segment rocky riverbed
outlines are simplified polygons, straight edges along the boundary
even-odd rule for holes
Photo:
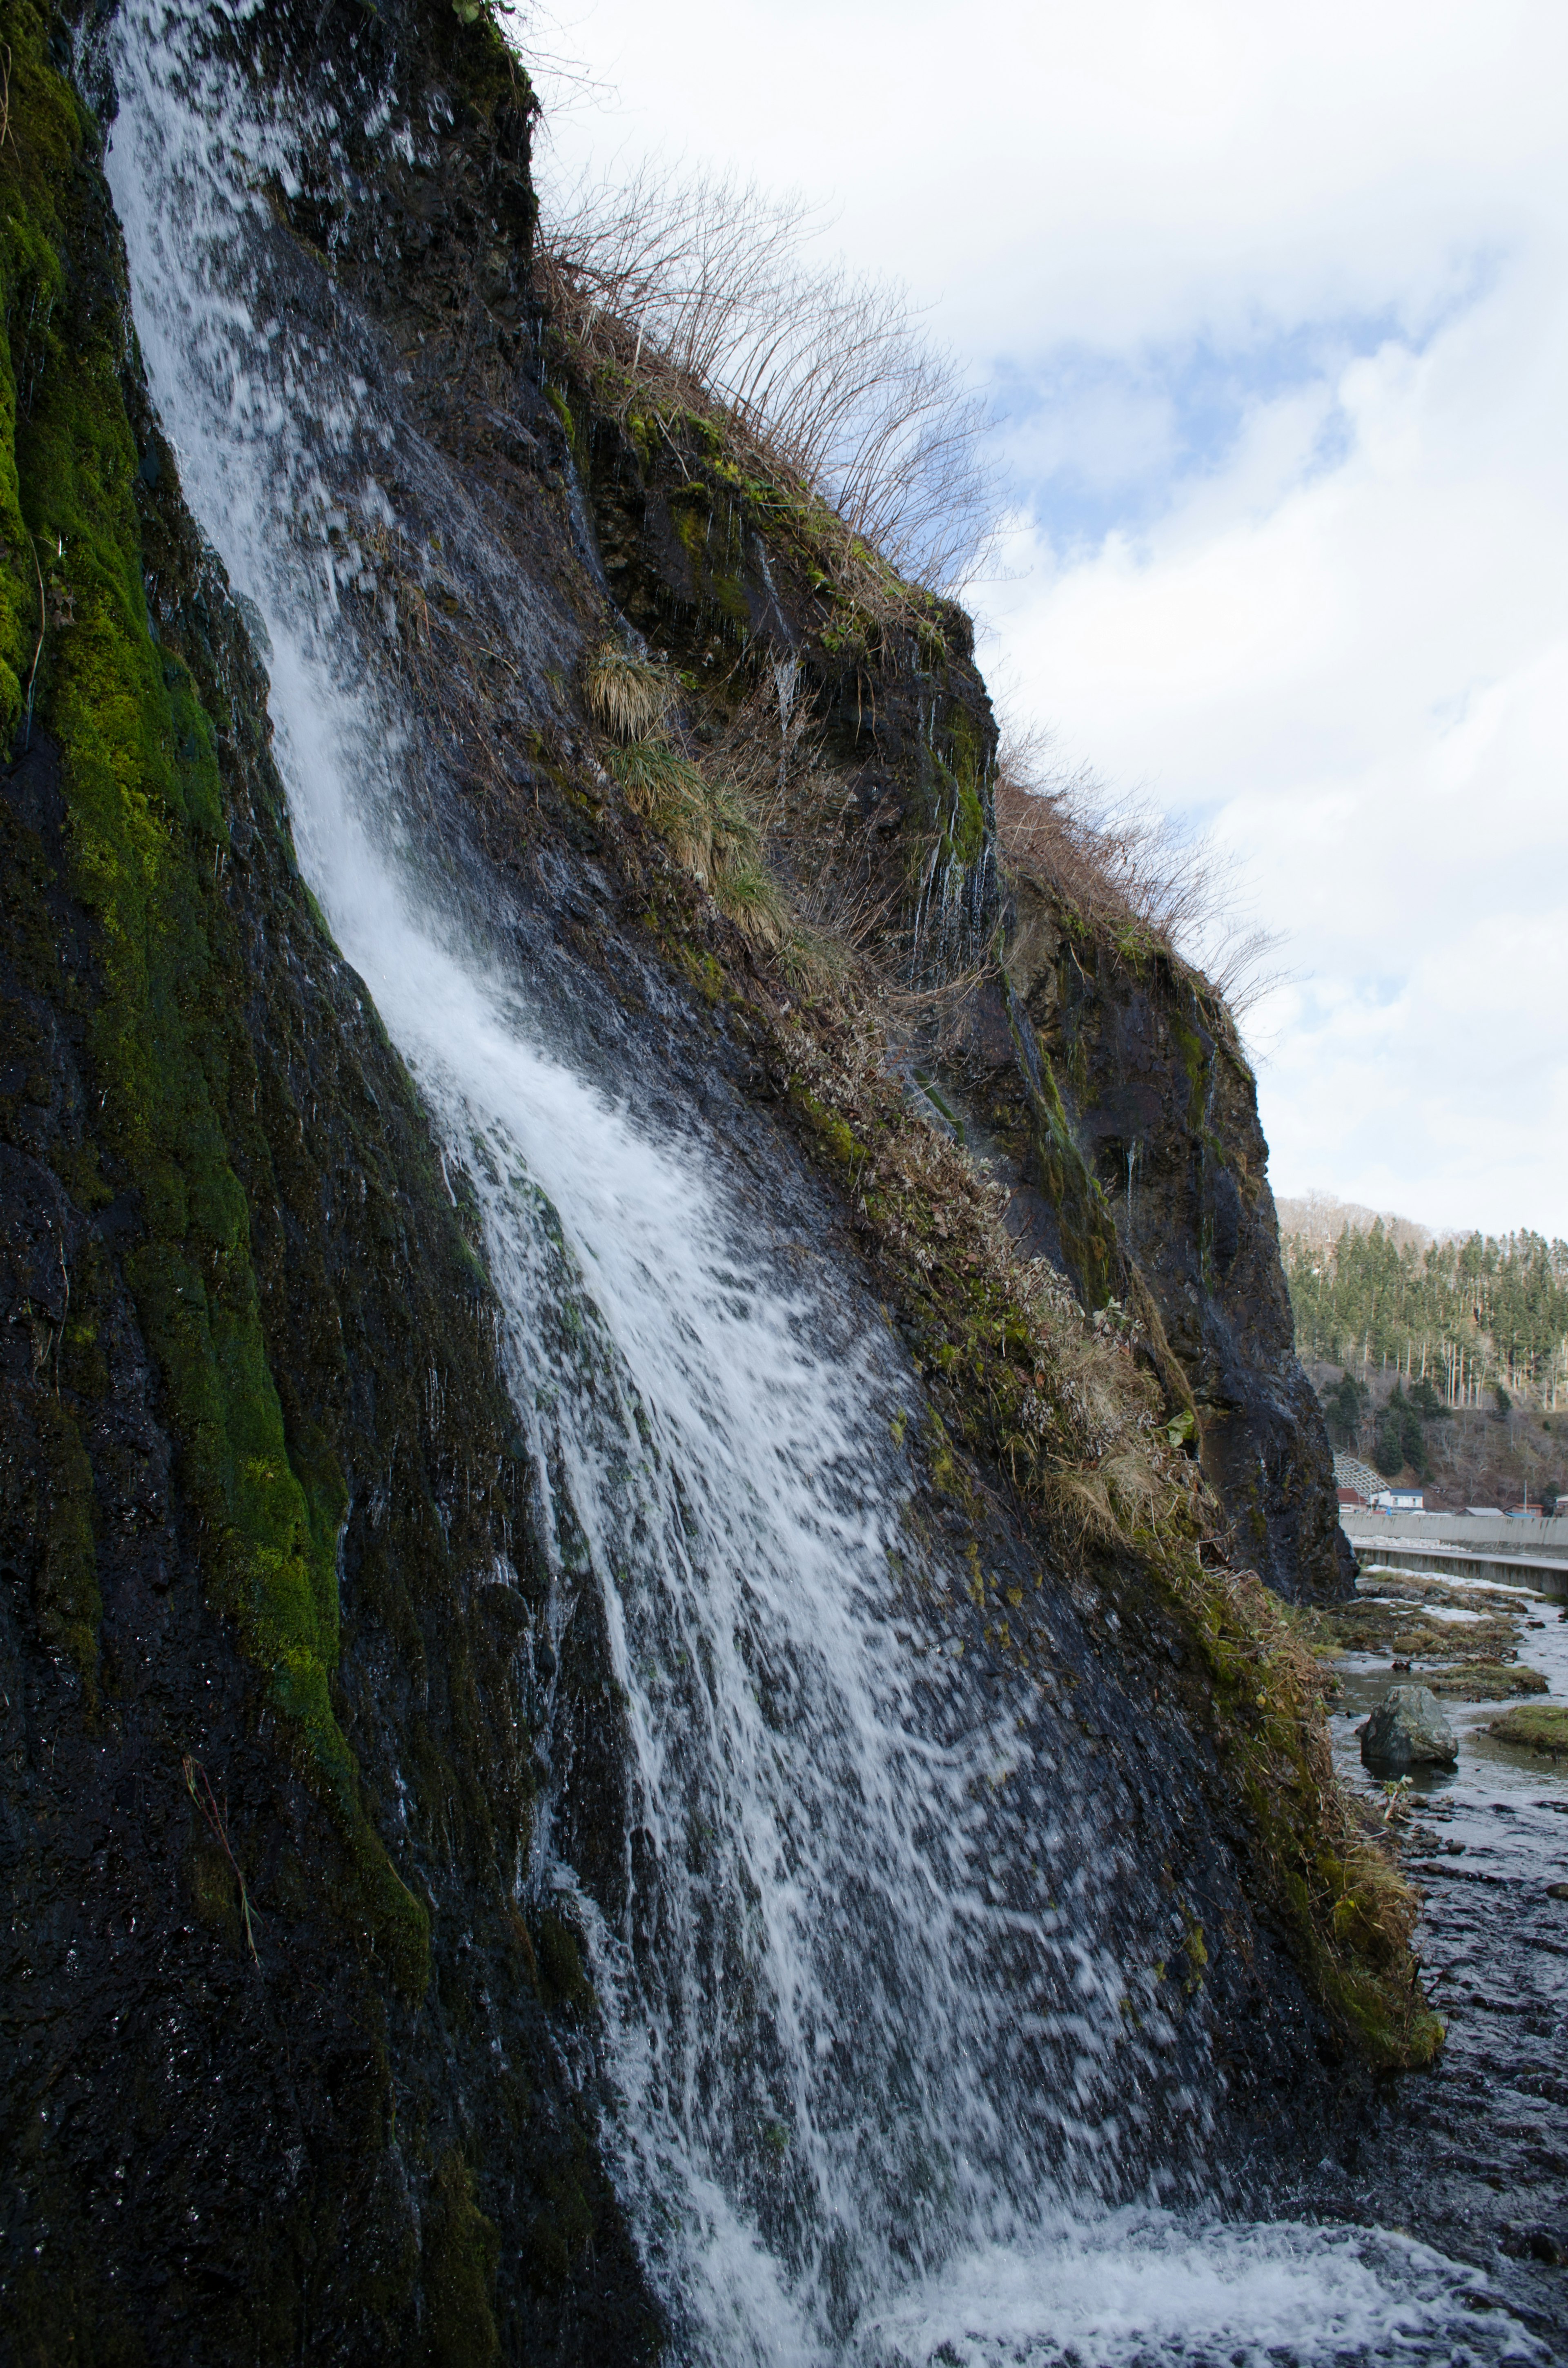
[[[1568,1611],[1523,1590],[1476,1588],[1369,1569],[1344,1624],[1361,1647],[1337,1656],[1330,1725],[1343,1778],[1362,1795],[1388,1799],[1387,1780],[1362,1766],[1358,1731],[1393,1684],[1414,1680],[1437,1692],[1460,1742],[1457,1768],[1419,1770],[1390,1807],[1406,1870],[1426,1895],[1417,1941],[1428,1991],[1448,2026],[1447,2043],[1431,2068],[1392,2083],[1338,2162],[1322,2164],[1311,2186],[1314,2207],[1394,2227],[1489,2271],[1499,2296],[1546,2349],[1534,2356],[1568,2360],[1568,1750],[1534,1749],[1492,1731],[1515,1717],[1501,1696],[1528,1694],[1542,1709],[1568,1699]]]

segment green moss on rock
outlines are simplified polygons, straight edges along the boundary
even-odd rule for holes
[[[430,2185],[424,2218],[424,2274],[429,2317],[429,2357],[432,2368],[487,2368],[502,2355],[492,2303],[499,2249],[496,2227],[479,2207],[472,2170],[458,2148],[444,2155]]]
[[[0,700],[14,732],[45,734],[60,748],[72,888],[94,923],[88,1051],[104,1170],[92,1197],[127,1196],[141,1223],[122,1264],[145,1338],[161,1371],[185,1489],[198,1520],[209,1588],[301,1739],[303,1764],[341,1822],[365,1920],[412,1993],[424,1987],[428,1913],[398,1879],[358,1800],[357,1770],[332,1704],[331,1681],[339,1654],[336,1545],[347,1498],[330,1459],[305,1474],[291,1462],[261,1324],[248,1204],[231,1159],[221,1112],[255,1080],[232,1073],[249,1047],[227,1019],[240,993],[231,925],[218,882],[227,840],[213,730],[185,664],[153,640],[143,586],[142,541],[134,492],[140,461],[123,395],[118,284],[95,285],[64,257],[115,253],[90,161],[91,124],[49,60],[47,19],[25,0],[10,0],[3,22],[11,54],[10,136],[0,152]],[[44,1591],[51,1633],[89,1673],[97,1616],[85,1458],[62,1417],[51,1452],[56,1470]]]

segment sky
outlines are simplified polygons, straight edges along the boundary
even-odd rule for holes
[[[1089,766],[1113,796],[1140,795],[1239,857],[1248,916],[1278,934],[1285,979],[1246,1016],[1277,1192],[1323,1190],[1444,1227],[1568,1233],[1568,8],[1497,0],[1322,0],[1309,11],[1260,0],[562,0],[520,39],[577,71],[541,71],[543,179],[622,171],[651,154],[800,191],[829,210],[830,241],[853,265],[899,276],[990,400],[1012,510],[1000,564],[970,591],[987,680],[1010,723],[1050,732],[1058,762]]]

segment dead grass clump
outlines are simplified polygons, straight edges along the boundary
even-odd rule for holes
[[[761,832],[744,800],[729,783],[710,783],[694,762],[662,742],[637,741],[609,753],[608,768],[633,811],[653,825],[681,866],[708,889],[722,911],[759,948],[777,952],[789,939],[791,920],[787,896],[764,859]]]
[[[611,752],[608,767],[633,811],[653,825],[683,868],[707,885],[711,869],[712,828],[707,783],[694,764],[662,743],[641,741]]]
[[[674,816],[691,809],[707,810],[708,791],[702,775],[692,762],[660,742],[639,741],[610,753],[608,768],[634,812],[663,825]]]
[[[796,697],[799,666],[792,660],[761,669],[738,699],[726,711],[706,752],[708,760],[744,800],[765,831],[772,832],[788,821],[793,837],[794,813],[785,813],[790,773],[815,741],[809,703]]]
[[[795,668],[784,664],[761,677],[734,702],[695,758],[667,757],[657,749],[628,751],[611,768],[645,816],[665,811],[673,765],[685,781],[701,780],[710,837],[710,855],[697,870],[722,908],[757,949],[778,955],[787,979],[797,992],[831,998],[843,996],[857,973],[870,974],[874,949],[895,895],[873,892],[863,851],[844,834],[846,791],[838,777],[823,764],[806,705],[795,699]]]
[[[1340,1889],[1332,1907],[1332,1927],[1335,1939],[1379,1972],[1387,1972],[1407,1954],[1420,1910],[1420,1896],[1400,1870],[1382,1837],[1384,1823],[1371,1804],[1354,1804],[1346,1816],[1338,1875]]]
[[[744,798],[730,780],[722,780],[709,787],[708,800],[716,860],[722,866],[761,861],[762,833]]]
[[[836,934],[816,928],[797,917],[793,920],[780,949],[781,965],[787,981],[796,994],[809,999],[841,997],[845,992],[854,951]]]
[[[585,668],[585,686],[589,707],[601,724],[618,739],[630,742],[649,740],[661,729],[674,699],[675,687],[666,670],[653,661],[636,655],[608,642],[591,653]]]

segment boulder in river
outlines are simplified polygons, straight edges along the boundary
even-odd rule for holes
[[[1394,1685],[1360,1730],[1362,1761],[1369,1767],[1403,1770],[1420,1764],[1453,1765],[1458,1759],[1457,1740],[1439,1702],[1429,1688],[1414,1683]]]

